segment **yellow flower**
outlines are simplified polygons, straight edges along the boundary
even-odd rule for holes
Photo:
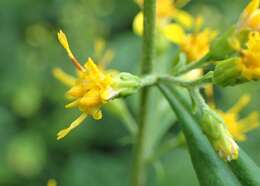
[[[215,38],[216,34],[216,32],[210,29],[206,29],[202,31],[197,33],[195,33],[187,34],[185,38],[180,44],[180,46],[183,52],[186,53],[187,56],[190,61],[195,61],[201,59],[204,55],[208,53],[211,41]]]
[[[157,29],[160,33],[162,27],[166,26],[172,22],[170,21],[174,21],[178,23],[186,28],[191,28],[192,26],[193,20],[192,16],[188,13],[184,11],[178,9],[174,7],[174,4],[172,0],[159,0],[161,1],[157,1],[157,8],[156,15]],[[133,23],[133,29],[136,34],[141,35],[142,35],[143,31],[143,13],[141,10],[135,17]],[[140,7],[144,6],[143,5],[143,0],[136,0]]]
[[[240,99],[235,105],[226,112],[224,112],[220,110],[217,111],[222,117],[229,131],[235,140],[239,141],[243,141],[246,140],[246,136],[245,133],[258,127],[259,126],[258,119],[258,114],[257,112],[253,112],[246,117],[242,119],[239,118],[239,112],[248,104],[250,100],[250,96],[246,95],[245,95],[240,98]]]
[[[238,28],[240,29],[244,28],[248,28],[253,30],[256,31],[260,31],[260,13],[259,4],[259,0],[251,0],[251,1],[242,13],[239,20],[238,24]]]
[[[201,59],[204,55],[208,53],[210,46],[210,44],[216,36],[217,35],[216,31],[213,30],[208,28],[201,31],[199,31],[201,26],[202,22],[201,18],[196,18],[193,24],[194,24],[195,31],[191,33],[185,33],[185,31],[180,25],[173,23],[166,26],[163,29],[164,34],[167,39],[174,43],[175,43],[180,46],[181,50],[186,54],[190,62],[191,61],[195,61]]]
[[[95,54],[100,62],[98,67],[89,57],[84,66],[80,64],[72,52],[69,46],[66,35],[61,31],[58,34],[58,39],[61,44],[65,49],[70,59],[77,69],[77,78],[67,74],[58,68],[54,69],[53,72],[54,76],[66,85],[70,87],[66,94],[68,99],[73,101],[65,106],[67,108],[78,108],[82,113],[78,118],[69,125],[69,127],[62,130],[56,135],[58,140],[63,138],[72,130],[81,124],[88,116],[92,116],[96,121],[102,118],[101,108],[104,104],[113,99],[130,95],[136,92],[141,86],[140,78],[129,73],[120,73],[115,71],[109,70],[104,70],[107,63],[111,60],[113,56],[113,52],[110,50],[104,50],[105,45],[104,41],[100,40],[100,39],[95,42]],[[103,57],[100,55],[103,54]]]
[[[246,45],[246,49],[241,49],[242,57],[238,64],[238,68],[239,68],[241,72],[243,77],[244,77],[248,80],[255,80],[260,78],[260,33],[258,32],[251,32],[249,35],[249,37],[248,41]]]
[[[106,74],[100,69],[94,63],[91,58],[88,59],[84,66],[82,66],[75,57],[70,48],[65,34],[61,30],[58,34],[58,39],[61,44],[65,49],[67,51],[68,55],[72,62],[78,70],[78,77],[76,78],[70,76],[65,73],[59,69],[54,69],[54,75],[63,82],[67,85],[71,87],[66,94],[72,102],[66,105],[66,108],[78,108],[82,113],[69,127],[60,131],[57,135],[57,140],[61,139],[67,135],[70,131],[78,126],[85,120],[87,116],[91,116],[95,119],[98,120],[102,118],[101,106],[118,94],[112,87],[112,78],[110,74]]]

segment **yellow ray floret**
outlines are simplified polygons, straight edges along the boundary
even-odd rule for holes
[[[253,112],[246,117],[247,118],[239,119],[239,112],[248,104],[250,100],[250,96],[246,95],[245,95],[240,98],[240,99],[235,105],[226,112],[225,112],[218,110],[218,112],[223,118],[227,127],[234,139],[238,141],[242,141],[246,140],[246,133],[258,127],[259,125],[258,113],[257,112]]]
[[[180,25],[175,23],[172,23],[167,25],[162,28],[162,32],[167,39],[172,42],[179,44],[184,40],[186,35],[185,34],[184,30]]]
[[[251,15],[259,6],[259,0],[251,0],[251,1],[247,6],[244,11],[243,10],[242,16],[247,17]]]
[[[189,60],[190,61],[194,61],[198,60],[204,56],[209,50],[210,44],[215,37],[216,37],[217,33],[216,31],[210,29],[206,29],[202,31],[186,34],[182,27],[177,24],[169,24],[163,28],[163,31],[166,38],[172,42],[173,42],[180,46],[181,50],[186,54]]]
[[[187,34],[185,38],[180,44],[180,46],[184,53],[186,53],[187,56],[190,61],[194,61],[198,60],[208,53],[211,41],[215,38],[217,34],[216,31],[214,31],[210,29],[206,29],[202,31],[197,33]]]
[[[260,31],[260,13],[259,4],[259,0],[251,0],[251,1],[246,8],[245,8],[240,17],[238,24],[239,29],[244,28],[244,27],[249,28],[256,31]]]
[[[243,49],[241,50],[242,56],[241,60],[238,63],[238,67],[240,70],[243,76],[248,80],[255,80],[260,78],[260,33],[258,32],[252,32],[249,34],[249,38],[248,40],[246,49]]]
[[[69,127],[58,132],[57,137],[58,141],[59,140],[63,138],[72,130],[77,127],[86,119],[87,115],[87,114],[84,113],[80,115],[76,120],[71,123]]]
[[[62,69],[58,68],[54,68],[53,70],[53,74],[55,77],[56,78],[66,85],[69,86],[73,86],[75,83],[76,79],[72,76],[64,72]]]

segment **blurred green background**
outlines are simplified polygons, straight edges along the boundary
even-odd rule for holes
[[[0,50],[1,54],[0,71],[0,167],[0,185],[7,186],[41,186],[46,185],[49,178],[55,178],[60,186],[118,186],[129,185],[131,166],[131,145],[123,145],[122,141],[127,134],[126,130],[119,119],[105,111],[103,120],[98,122],[89,119],[62,141],[56,141],[56,132],[68,125],[79,113],[74,110],[66,110],[63,105],[67,102],[64,97],[65,87],[53,77],[51,72],[54,67],[60,67],[67,72],[74,73],[74,68],[70,63],[64,51],[57,42],[56,34],[59,29],[63,29],[69,39],[71,47],[81,62],[93,55],[93,47],[95,39],[102,37],[107,41],[108,48],[114,49],[115,56],[109,67],[124,71],[138,73],[138,64],[141,52],[141,39],[132,33],[132,20],[139,10],[137,5],[131,0],[22,0],[16,1],[0,0]],[[194,0],[184,8],[194,15],[202,15],[206,17],[206,25],[219,29],[220,32],[236,21],[241,11],[248,1],[242,0]],[[165,169],[163,176],[158,179],[153,169],[149,170],[149,186],[158,185],[194,186],[198,185],[187,151],[183,148],[174,151],[163,157],[162,164]],[[223,109],[227,109],[236,102],[242,94],[249,93],[253,95],[253,102],[242,112],[242,116],[253,110],[259,111],[260,105],[260,85],[256,81],[241,86],[222,89],[217,88],[218,106]],[[241,145],[259,165],[260,163],[260,150],[259,146],[260,136],[260,128],[249,134],[249,139]],[[130,107],[130,111],[136,116],[135,107]]]

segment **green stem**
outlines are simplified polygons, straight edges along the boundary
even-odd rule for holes
[[[202,58],[198,61],[197,62],[193,62],[185,66],[175,73],[175,75],[179,75],[178,76],[183,74],[194,69],[204,66],[208,61],[210,57],[210,54],[208,54]]]
[[[170,75],[149,75],[145,76],[142,80],[142,85],[143,87],[150,86],[154,85],[160,82],[167,83],[171,83],[175,85],[184,87],[189,88],[196,87],[206,83],[208,83],[212,81],[212,72],[209,72],[209,73],[196,80],[185,80],[181,78],[172,76]]]
[[[149,94],[147,86],[141,92],[140,101],[140,105],[139,128],[135,144],[134,153],[134,165],[132,174],[132,186],[144,186],[146,182],[146,176],[145,150],[145,141],[146,121],[148,98]],[[152,64],[154,55],[155,47],[154,48],[155,43],[154,39],[155,31],[156,6],[156,0],[144,0],[144,22],[143,45],[143,59],[141,65],[141,71],[142,75],[149,74],[152,70]]]

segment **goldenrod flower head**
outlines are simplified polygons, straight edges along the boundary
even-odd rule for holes
[[[252,80],[258,80],[260,77],[260,33],[254,31],[248,33],[246,38],[248,38],[246,42],[240,42],[239,40],[233,39],[232,46],[234,48],[234,52],[236,52],[238,56],[229,58],[221,61],[218,61],[216,67],[214,71],[214,77],[213,79],[215,83],[223,86],[234,85]]]
[[[200,59],[208,53],[211,41],[214,39],[217,33],[214,31],[210,29],[206,29],[202,31],[197,33],[187,34],[185,38],[180,44],[180,46],[183,52],[186,53],[187,56],[190,61],[195,61]]]
[[[242,119],[239,118],[239,113],[249,102],[251,98],[249,95],[245,95],[240,98],[240,99],[235,105],[226,112],[224,112],[220,110],[218,110],[218,112],[222,117],[223,118],[228,129],[234,139],[238,141],[242,141],[246,140],[246,133],[258,127],[259,125],[259,121],[257,112],[253,112],[246,117]]]
[[[240,29],[244,28],[248,28],[255,31],[260,31],[260,13],[259,4],[259,0],[251,0],[251,1],[245,9],[242,14],[241,13],[240,19],[238,23],[238,28]]]
[[[196,31],[192,33],[185,33],[184,29],[179,25],[174,23],[168,25],[163,28],[163,32],[166,38],[172,42],[173,42],[180,46],[181,50],[186,54],[189,60],[190,61],[194,61],[198,60],[208,53],[210,46],[210,44],[216,36],[217,35],[216,31],[215,31],[211,29],[205,29],[201,31]],[[196,22],[195,26],[198,27],[195,29],[199,29],[198,26],[201,25],[201,21],[197,22]]]
[[[58,134],[57,139],[61,139],[67,135],[70,131],[76,127],[81,124],[88,115],[93,117],[94,119],[98,120],[102,118],[102,113],[100,109],[102,105],[111,99],[115,97],[118,93],[112,87],[112,78],[110,74],[106,74],[100,69],[96,65],[90,57],[83,67],[81,65],[73,54],[69,46],[66,35],[61,31],[58,34],[58,39],[67,52],[69,57],[78,70],[78,77],[74,78],[68,75],[59,69],[54,69],[54,75],[63,82],[67,85],[71,87],[66,94],[68,98],[74,100],[65,107],[68,108],[78,108],[82,113],[68,128],[61,130]]]
[[[65,106],[67,108],[78,108],[82,113],[76,120],[71,123],[69,127],[60,131],[57,135],[58,140],[63,138],[73,129],[80,125],[88,116],[92,116],[96,120],[102,119],[102,114],[101,109],[102,105],[113,99],[117,97],[129,95],[136,92],[141,85],[139,78],[129,73],[118,73],[107,71],[102,71],[107,62],[112,59],[113,55],[112,51],[109,50],[104,52],[104,56],[100,59],[101,63],[99,68],[89,57],[84,66],[80,64],[70,49],[66,35],[61,31],[58,34],[58,39],[67,52],[70,59],[77,69],[77,79],[67,74],[60,69],[57,68],[53,70],[54,76],[65,84],[71,88],[66,92],[66,96],[73,101]],[[95,50],[98,57],[99,57],[99,53],[103,51],[105,43],[100,40],[96,44]]]
[[[88,115],[93,117],[94,119],[98,120],[102,118],[101,106],[113,98],[118,94],[112,87],[112,77],[108,74],[104,74],[94,63],[90,57],[84,66],[84,71],[78,71],[78,78],[74,82],[72,86],[66,94],[68,98],[73,100],[72,102],[66,105],[66,108],[78,108],[82,113],[69,127],[60,131],[57,138],[60,139],[64,137],[73,129],[79,125],[85,120]],[[72,82],[72,80],[67,78],[66,76],[62,75],[62,73],[56,70],[56,75],[59,79],[63,79],[63,82]]]
[[[242,59],[238,65],[239,69],[241,70],[242,76],[243,76],[248,80],[255,80],[260,78],[260,33],[258,32],[250,32],[247,44],[246,45],[246,49],[242,49]]]

